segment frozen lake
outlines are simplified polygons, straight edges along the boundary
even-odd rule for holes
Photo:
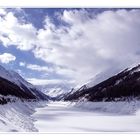
[[[78,108],[72,107],[67,106],[67,104],[63,102],[49,102],[45,107],[41,108],[37,108],[35,114],[34,112],[33,116],[36,120],[34,124],[37,129],[41,132],[115,132],[113,131],[122,132],[136,132],[140,131],[140,115],[139,111],[134,115],[112,115],[108,114],[98,113],[91,111],[83,110]]]

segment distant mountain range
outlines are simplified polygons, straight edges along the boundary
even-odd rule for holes
[[[99,83],[95,85],[91,86],[91,83],[88,87],[89,83],[84,85],[80,88],[78,90],[74,90],[60,98],[63,99],[65,101],[91,101],[95,102],[102,101],[119,101],[130,100],[135,98],[140,99],[140,65],[138,65],[132,68],[128,68],[121,72]]]
[[[29,83],[24,79],[17,73],[13,71],[8,70],[1,66],[0,67],[0,104],[4,104],[8,102],[13,101],[18,98],[18,99],[23,100],[48,100],[49,98],[50,97],[44,94],[34,86],[33,85]]]
[[[65,95],[70,91],[71,91],[72,85],[71,85],[67,83],[49,83],[45,85],[36,85],[37,89],[38,89],[44,93],[45,94],[49,96],[51,100],[60,100],[58,99]]]

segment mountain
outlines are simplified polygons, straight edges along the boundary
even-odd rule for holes
[[[75,91],[68,94],[63,97],[65,101],[95,101],[93,102],[102,101],[115,101],[130,100],[134,98],[140,99],[140,65],[138,65],[132,68],[128,68],[121,72],[94,86],[89,87],[85,85],[80,88],[80,89]]]
[[[29,83],[24,79],[17,73],[13,71],[8,70],[1,66],[0,67],[0,104],[4,104],[10,101],[14,101],[17,97],[18,98],[22,100],[48,100],[49,98],[49,96],[47,96],[44,94],[34,86],[33,85]]]
[[[57,99],[58,101],[58,99],[69,91],[70,91],[72,86],[68,84],[62,83],[50,83],[46,85],[36,85],[37,88],[41,91],[48,96],[52,97],[50,98],[53,99]]]
[[[88,88],[92,87],[105,80],[109,77],[111,77],[116,74],[119,73],[117,72],[121,70],[119,69],[114,69],[110,68],[106,70],[97,74],[86,82],[84,85],[86,85],[87,89]],[[82,87],[81,85],[80,87]]]

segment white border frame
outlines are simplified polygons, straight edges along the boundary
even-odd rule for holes
[[[59,8],[63,7],[68,8],[94,8],[92,7],[99,8],[125,8],[123,7],[129,8],[133,8],[140,7],[140,1],[138,0],[4,0],[0,1],[0,7],[22,7],[27,8],[32,7],[37,8],[41,7],[42,8]]]

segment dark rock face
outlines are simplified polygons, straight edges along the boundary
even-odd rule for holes
[[[79,100],[83,98],[84,98],[88,101],[113,101],[128,100],[132,98],[135,98],[140,99],[140,65],[137,66],[129,70],[127,69],[112,77],[98,84],[97,85],[90,88],[86,88],[86,87],[81,90],[79,90],[68,96],[64,97],[64,100]]]

